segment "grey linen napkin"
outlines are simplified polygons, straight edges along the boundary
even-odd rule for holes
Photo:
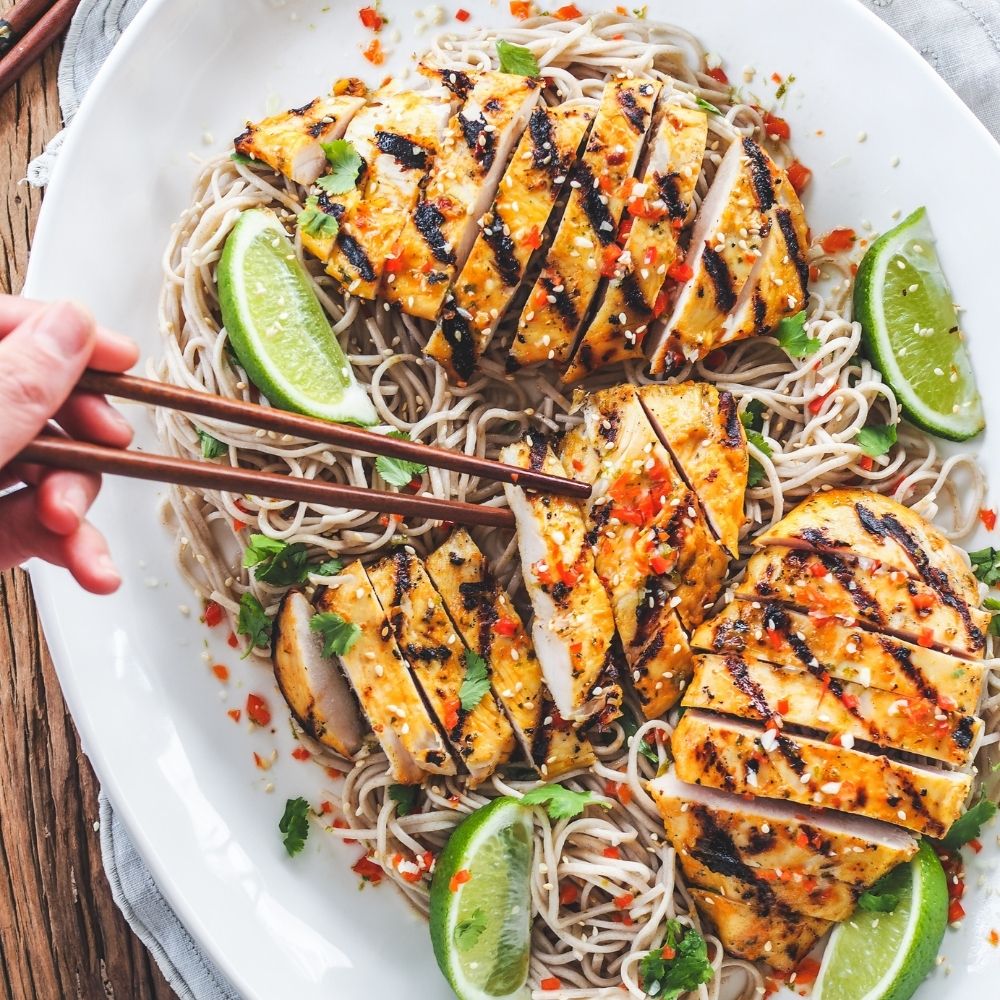
[[[996,137],[1000,141],[1000,0],[860,0],[906,39],[930,63]],[[115,900],[128,922],[152,954],[171,986],[183,1000],[240,1000],[235,991],[186,930],[163,897],[104,793],[100,801],[102,856]],[[74,18],[66,42],[59,73],[59,91],[64,123],[68,126],[94,76],[145,0],[83,0]],[[39,187],[47,183],[65,132],[58,134],[30,166],[28,180]]]

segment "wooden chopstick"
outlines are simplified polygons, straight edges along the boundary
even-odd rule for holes
[[[87,370],[77,384],[80,389],[280,433],[370,454],[403,459],[438,468],[499,482],[513,483],[533,490],[582,499],[590,497],[591,488],[588,484],[430,445],[394,438],[355,426],[335,423],[255,404],[127,375],[119,375]]]
[[[53,4],[54,0],[20,0],[8,10],[0,21],[0,58],[7,54],[13,47],[38,20],[47,9]]]
[[[109,474],[203,489],[214,489],[275,499],[309,502],[348,509],[357,509],[410,518],[430,518],[464,525],[512,528],[515,520],[509,509],[400,493],[390,493],[369,489],[203,462],[117,449],[51,436],[40,436],[20,453],[16,461],[78,471]]]
[[[20,79],[24,72],[33,65],[68,26],[81,0],[55,0],[46,12],[35,21],[0,59],[0,95]],[[21,0],[33,4],[33,0]]]

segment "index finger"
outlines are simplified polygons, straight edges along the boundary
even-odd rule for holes
[[[101,326],[97,326],[92,355],[87,366],[101,371],[116,372],[124,372],[133,366],[139,358],[139,347],[131,339]],[[0,341],[20,324],[37,315],[45,307],[46,303],[15,296],[0,295]]]

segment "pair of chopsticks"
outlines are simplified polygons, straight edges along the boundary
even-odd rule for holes
[[[16,461],[87,472],[104,473],[203,489],[212,489],[282,500],[301,501],[399,516],[436,519],[457,524],[513,528],[513,516],[508,509],[408,494],[386,492],[190,460],[116,449],[54,436],[40,436],[20,453]],[[77,385],[78,391],[102,394],[293,436],[359,452],[412,461],[433,467],[573,498],[586,499],[592,490],[585,483],[417,442],[394,438],[355,426],[341,424],[135,377],[87,370]]]
[[[16,82],[36,62],[67,27],[81,0],[19,0],[0,21],[0,96]]]

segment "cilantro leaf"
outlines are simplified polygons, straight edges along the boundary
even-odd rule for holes
[[[1000,582],[1000,550],[992,547],[989,547],[975,551],[969,553],[973,571],[977,579],[989,586],[993,586]]]
[[[596,805],[606,809],[611,808],[610,804],[592,791],[576,792],[558,784],[548,784],[527,792],[520,801],[526,805],[545,805],[550,818],[554,820],[579,816],[589,805]]]
[[[304,543],[289,543],[260,534],[251,534],[247,548],[244,553],[243,566],[249,568],[255,568],[255,576],[258,580],[279,586],[288,586],[305,581],[308,571],[307,561],[308,549]]]
[[[310,630],[321,633],[323,640],[323,655],[329,657],[335,654],[344,655],[354,646],[360,634],[360,628],[357,624],[351,623],[335,612],[323,612],[314,615],[310,620]]]
[[[427,469],[426,465],[408,460],[379,456],[376,460],[376,469],[385,482],[398,487],[406,486],[417,476],[422,475]],[[387,436],[402,440],[411,440],[406,432],[398,431],[393,431]]]
[[[197,433],[201,446],[203,457],[210,459],[220,457],[228,452],[228,446],[207,432],[197,429]]]
[[[790,86],[795,82],[796,78],[794,75],[789,75],[779,86],[775,94],[776,99],[782,99],[787,93]]]
[[[789,356],[796,358],[803,358],[813,354],[821,347],[821,341],[817,338],[812,338],[808,336],[805,329],[806,321],[806,314],[803,310],[793,316],[784,318],[779,323],[776,334],[779,344]]]
[[[459,691],[459,697],[463,710],[468,712],[474,710],[489,690],[490,686],[490,678],[486,661],[478,654],[471,650],[465,650],[464,659],[466,671],[465,676]]]
[[[392,784],[387,788],[389,797],[397,806],[397,816],[402,817],[414,812],[419,788],[414,785]]]
[[[984,609],[994,612],[988,630],[988,634],[995,637],[1000,637],[1000,614],[995,613],[1000,611],[1000,600],[993,598],[986,598],[983,603]]]
[[[956,820],[940,843],[949,850],[956,850],[980,836],[982,826],[992,819],[998,812],[997,806],[989,800],[982,798],[957,820]]]
[[[886,454],[897,441],[897,425],[873,425],[864,426],[856,436],[855,442],[868,457],[876,458]]]
[[[768,457],[772,456],[773,450],[762,434],[764,406],[760,400],[752,399],[740,414],[740,420],[746,430],[747,440]],[[750,455],[749,461],[747,483],[748,487],[754,487],[765,481],[766,477],[764,468],[758,459]]]
[[[317,196],[309,196],[306,201],[304,210],[297,217],[298,224],[304,233],[313,237],[331,239],[335,238],[339,230],[339,225],[336,219],[319,208]]]
[[[249,646],[243,658],[249,655],[253,648],[268,646],[270,642],[271,622],[259,600],[251,592],[245,592],[240,599],[240,609],[237,622],[237,633],[246,636],[249,641]]]
[[[722,112],[715,105],[699,96],[695,98],[696,103],[698,107],[710,114],[721,116]]]
[[[230,155],[230,159],[234,162],[242,164],[252,164],[256,162],[253,158],[242,153],[234,151]]]
[[[763,429],[764,407],[763,402],[757,399],[751,399],[747,404],[744,410],[740,415],[740,420],[743,426],[748,430],[760,431]]]
[[[530,49],[499,39],[496,44],[500,72],[531,77],[539,76],[540,68],[537,59]]]
[[[473,948],[485,930],[487,921],[485,912],[480,908],[476,908],[470,917],[458,923],[456,927],[454,939],[459,951],[466,952]]]
[[[639,727],[634,715],[627,707],[623,707],[622,715],[619,721],[623,729],[626,739],[626,744],[630,747],[633,738],[637,732]],[[639,744],[638,752],[644,756],[654,764],[659,765],[659,757],[656,749],[644,739]]]
[[[325,193],[335,195],[344,194],[356,187],[363,164],[362,158],[350,141],[343,139],[338,139],[331,142],[321,144],[327,159],[331,166],[331,171],[318,179],[316,183]]]
[[[664,943],[651,951],[641,960],[639,968],[641,985],[648,995],[663,1000],[673,1000],[711,981],[715,972],[708,958],[707,946],[703,937],[692,928],[686,928],[677,921],[668,919]]]
[[[343,561],[338,558],[332,558],[314,567],[310,568],[310,572],[316,575],[325,576],[335,576],[341,573],[343,569]]]
[[[899,893],[888,891],[880,891],[877,883],[873,888],[863,893],[858,899],[857,908],[862,911],[888,913],[893,912],[899,904],[901,897]]]
[[[283,834],[283,843],[289,856],[293,857],[302,851],[309,834],[308,814],[310,809],[308,802],[302,796],[294,799],[287,800],[284,812],[278,824],[279,832]]]

